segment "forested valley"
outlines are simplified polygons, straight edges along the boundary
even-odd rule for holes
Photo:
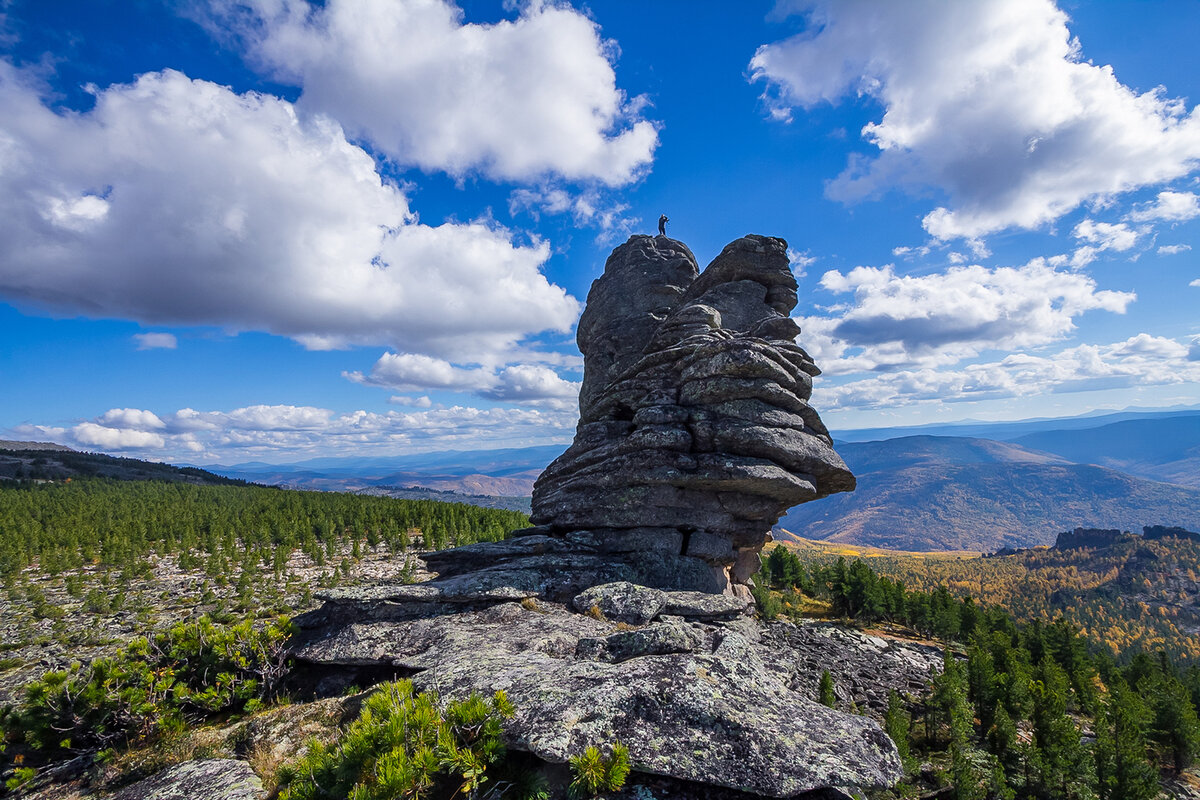
[[[930,637],[944,648],[943,670],[919,696],[891,694],[883,725],[900,748],[907,778],[889,794],[895,797],[934,796],[968,800],[1034,798],[1049,800],[1147,800],[1159,796],[1161,780],[1183,784],[1196,780],[1188,771],[1200,755],[1200,666],[1180,664],[1163,650],[1128,649],[1115,658],[1104,643],[1084,636],[1067,620],[1019,623],[1002,607],[977,604],[971,597],[958,598],[944,587],[908,589],[903,582],[880,576],[862,560],[807,563],[784,546],[774,548],[756,579],[756,596],[762,616],[802,618],[820,612],[890,635]],[[835,706],[832,676],[827,670],[821,678],[820,701]]]

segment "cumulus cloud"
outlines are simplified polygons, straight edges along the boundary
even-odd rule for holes
[[[444,360],[411,353],[385,353],[377,361],[367,376],[358,371],[346,373],[346,377],[355,382],[390,388],[402,391],[415,391],[425,389],[460,390],[476,390],[490,386],[493,378],[492,371],[482,368],[467,368],[457,367]]]
[[[551,409],[454,407],[380,413],[359,410],[345,413],[315,407],[260,405],[226,411],[199,411],[188,408],[167,415],[139,409],[113,409],[99,417],[67,427],[21,425],[9,431],[13,436],[55,441],[78,448],[133,452],[141,456],[165,459],[221,460],[288,459],[349,452],[392,453],[456,446],[495,447],[550,443],[569,440],[575,421],[575,412]],[[157,419],[162,424],[148,431],[147,420]]]
[[[834,385],[823,383],[814,391],[814,400],[821,408],[840,409],[888,408],[924,402],[957,402],[1171,384],[1200,381],[1200,364],[1189,357],[1189,347],[1175,340],[1142,333],[1124,341],[1106,345],[1079,345],[1051,355],[1013,354],[1001,360],[970,365],[958,370],[915,369],[884,374]]]
[[[564,407],[569,407],[577,399],[581,384],[563,379],[553,370],[543,365],[513,365],[501,370],[494,385],[483,392],[484,396],[503,401],[524,402],[546,400],[557,400],[568,401]]]
[[[1174,222],[1185,221],[1200,216],[1200,196],[1189,192],[1162,191],[1158,195],[1154,202],[1140,205],[1127,215],[1132,221],[1161,221]]]
[[[71,442],[85,448],[97,448],[107,450],[135,450],[158,449],[165,447],[166,441],[164,437],[157,433],[142,430],[110,427],[92,422],[85,422],[77,425],[70,432]]]
[[[150,332],[134,334],[133,338],[138,344],[137,350],[160,349],[176,349],[178,344],[176,336],[174,334],[163,332]]]
[[[644,100],[628,98],[617,86],[612,63],[616,49],[602,39],[596,23],[563,3],[527,2],[518,18],[487,25],[464,23],[461,9],[442,0],[336,0],[315,4],[302,0],[209,0],[209,27],[236,30],[251,58],[275,78],[301,87],[300,107],[336,117],[354,136],[365,138],[398,163],[461,175],[477,170],[493,178],[528,180],[548,175],[620,185],[634,179],[650,162],[658,140],[655,124],[639,117]]]
[[[1186,244],[1178,244],[1174,245],[1165,245],[1157,248],[1157,253],[1160,255],[1173,255],[1189,251],[1192,249],[1190,245]]]
[[[1076,225],[1073,231],[1073,236],[1077,239],[1095,246],[1096,250],[1113,250],[1121,252],[1129,250],[1136,244],[1141,231],[1130,228],[1126,223],[1113,223],[1097,222],[1089,218],[1085,218]]]
[[[1200,114],[1160,88],[1140,94],[1121,84],[1111,68],[1084,61],[1080,45],[1069,33],[1067,16],[1049,0],[986,0],[950,4],[935,0],[895,3],[860,0],[795,0],[782,3],[785,11],[808,16],[805,32],[759,48],[751,63],[752,78],[767,83],[767,97],[776,117],[787,118],[794,107],[808,108],[854,95],[873,97],[884,108],[881,118],[864,126],[862,136],[880,150],[874,157],[856,157],[828,188],[829,196],[846,202],[876,195],[894,186],[939,188],[949,201],[923,218],[924,228],[937,239],[971,238],[1010,227],[1034,228],[1054,220],[1083,203],[1175,179],[1192,171],[1200,159]]]
[[[1200,288],[1200,279],[1192,280],[1189,284],[1190,287]]]
[[[536,404],[552,401],[556,407],[569,408],[578,396],[580,384],[563,379],[551,367],[535,364],[516,364],[504,367],[498,371],[483,367],[460,367],[443,360],[415,354],[384,353],[374,365],[368,375],[357,371],[344,373],[345,377],[353,382],[409,392],[428,390],[470,391],[480,397],[501,401]]]
[[[852,295],[852,302],[833,307],[833,315],[797,318],[804,332],[800,338],[825,371],[836,374],[856,371],[953,364],[987,350],[1038,346],[1061,339],[1074,329],[1074,318],[1091,309],[1122,313],[1135,298],[1133,293],[1098,290],[1094,280],[1080,273],[1059,271],[1039,258],[1022,267],[953,266],[941,273],[919,276],[897,275],[893,267],[857,267],[844,274],[835,270],[824,273],[820,287],[837,295]]]
[[[244,94],[170,70],[141,76],[136,82],[96,91],[95,108],[85,113],[57,113],[46,106],[24,74],[0,60],[0,291],[22,303],[97,316],[114,316],[154,324],[206,324],[286,335],[315,350],[378,342],[445,357],[502,353],[535,331],[570,329],[580,304],[539,272],[550,253],[545,241],[516,247],[507,231],[487,222],[430,226],[418,223],[401,189],[381,179],[369,154],[348,142],[339,125],[326,116],[299,116],[289,102],[254,93]]]
[[[418,408],[431,408],[433,405],[431,398],[427,396],[411,396],[397,395],[389,398],[389,403],[396,405]]]
[[[145,431],[150,430],[159,430],[167,427],[162,419],[150,411],[128,408],[111,409],[96,419],[96,422],[107,427]]]

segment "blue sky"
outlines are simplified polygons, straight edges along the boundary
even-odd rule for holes
[[[752,231],[787,238],[800,284],[800,340],[824,370],[813,401],[834,430],[940,421],[1073,415],[1096,409],[1200,405],[1200,57],[1194,45],[1200,5],[1188,2],[967,2],[595,3],[306,0],[0,0],[0,435],[156,459],[205,463],[514,446],[570,441],[581,365],[573,340],[575,320],[609,250],[632,233],[651,233],[660,212],[705,265],[727,242]]]

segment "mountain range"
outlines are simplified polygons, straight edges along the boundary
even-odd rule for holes
[[[1104,466],[1074,463],[1062,456],[1009,443],[965,437],[913,436],[880,441],[842,444],[837,448],[859,480],[855,493],[835,495],[791,509],[779,522],[780,528],[804,538],[906,550],[995,550],[1001,547],[1026,547],[1052,543],[1057,532],[1079,526],[1135,530],[1154,524],[1193,526],[1200,524],[1200,488],[1149,480]]]
[[[383,488],[404,489],[415,488],[477,496],[528,497],[532,492],[533,482],[545,467],[566,448],[564,444],[537,447],[468,451],[445,451],[383,457],[335,457],[317,458],[289,464],[272,464],[253,462],[230,465],[205,465],[213,472],[249,481],[305,489],[358,492]]]
[[[1138,530],[1144,525],[1175,525],[1200,529],[1200,408],[1162,411],[1133,410],[1068,418],[873,429],[835,433],[838,450],[859,479],[857,490],[793,508],[779,521],[779,530],[814,540],[911,550],[990,550],[1051,544],[1057,532],[1081,526]],[[500,450],[450,451],[394,456],[316,458],[290,464],[246,463],[204,466],[207,471],[231,478],[292,488],[418,496],[527,510],[534,479],[565,448],[565,444]]]

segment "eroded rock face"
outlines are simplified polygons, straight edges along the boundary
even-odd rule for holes
[[[602,277],[594,282],[576,336],[586,363],[575,443],[539,477],[533,492],[533,521],[552,535],[583,531],[597,540],[629,538],[629,531],[640,531],[641,549],[668,551],[705,564],[712,575],[690,585],[702,591],[730,591],[758,570],[758,552],[769,539],[769,530],[789,507],[836,492],[853,490],[856,480],[833,449],[831,437],[808,401],[817,367],[794,339],[800,330],[788,315],[797,303],[797,284],[788,265],[786,241],[752,234],[732,242],[701,274],[688,247],[668,237],[634,236],[611,254]]]

